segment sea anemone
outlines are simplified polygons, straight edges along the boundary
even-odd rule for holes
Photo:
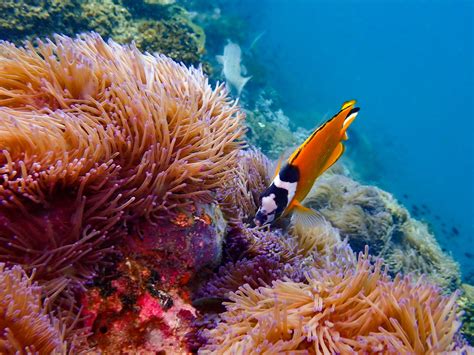
[[[272,231],[266,228],[255,228],[243,227],[240,231],[238,238],[241,238],[241,243],[245,243],[246,248],[241,256],[252,257],[259,255],[276,256],[283,262],[291,262],[295,259],[300,257],[298,241],[290,235],[279,229],[272,230]]]
[[[261,255],[249,260],[245,258],[235,262],[230,262],[220,267],[217,273],[197,293],[196,298],[209,297],[218,297],[223,298],[227,297],[230,292],[235,292],[241,285],[248,284],[253,288],[257,288],[261,286],[268,286],[275,280],[294,275],[296,276],[295,267],[287,263],[281,263],[278,257]]]
[[[206,332],[209,344],[203,348],[203,353],[275,353],[289,351],[306,350],[319,354],[363,352],[368,353],[380,352],[399,353],[436,353],[452,350],[456,345],[454,340],[460,326],[456,302],[457,292],[449,297],[443,296],[438,288],[421,279],[416,281],[409,277],[397,277],[393,280],[382,270],[381,261],[371,264],[367,251],[360,254],[356,268],[342,271],[337,268],[329,269],[313,269],[306,274],[306,282],[297,282],[286,280],[275,281],[272,286],[261,287],[257,289],[245,285],[229,295],[231,302],[225,303],[227,311],[221,315],[223,320],[213,329]]]
[[[298,247],[299,253],[305,256],[315,252],[320,255],[328,255],[332,254],[334,247],[342,243],[339,233],[331,224],[324,219],[321,219],[318,223],[311,226],[303,226],[299,224],[293,225],[291,229],[291,233],[298,243]]]
[[[328,173],[319,178],[313,189],[305,200],[303,204],[318,211],[338,230],[342,238],[347,238],[352,248],[357,252],[362,251],[366,244],[370,246],[373,255],[384,259],[389,266],[392,274],[400,272],[406,274],[413,272],[419,275],[426,274],[429,279],[447,290],[453,290],[460,286],[460,277],[459,266],[451,257],[443,252],[432,233],[428,229],[426,225],[412,218],[409,213],[391,194],[373,186],[362,185],[348,177],[340,174]]]
[[[225,182],[218,192],[221,206],[226,217],[232,224],[238,224],[244,221],[250,222],[254,216],[259,206],[259,197],[261,192],[268,186],[270,179],[269,175],[270,165],[270,161],[257,148],[251,148],[246,150],[242,150],[238,157],[238,161],[239,169],[235,170],[233,178]]]
[[[74,39],[57,35],[54,41],[27,43],[22,49],[6,42],[0,43],[0,168],[0,259],[10,264],[19,263],[27,270],[37,268],[35,278],[54,290],[80,288],[84,280],[91,278],[100,260],[111,251],[114,242],[124,235],[136,230],[135,222],[154,223],[177,210],[187,209],[197,202],[208,203],[217,200],[216,189],[234,177],[244,132],[243,117],[235,102],[229,99],[223,84],[212,89],[201,69],[188,68],[163,56],[140,53],[134,46],[122,46],[110,40],[107,44],[98,34],[85,34]]]
[[[31,280],[19,266],[15,266],[10,269],[5,267],[5,264],[0,262],[0,352],[4,354],[25,353],[37,353],[41,354],[64,353],[67,348],[67,345],[64,339],[64,329],[60,324],[59,320],[48,314],[41,298],[42,292],[41,288],[35,284],[32,284]]]

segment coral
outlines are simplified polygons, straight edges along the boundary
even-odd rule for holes
[[[53,32],[73,34],[77,30],[81,30],[81,18],[80,14],[81,0],[67,0],[63,1],[51,0],[5,0],[0,2],[0,38],[15,41],[20,41],[35,36],[51,35]]]
[[[195,316],[195,309],[177,295],[159,291],[153,294],[145,290],[122,287],[120,279],[112,283],[117,285],[117,290],[109,295],[101,295],[97,289],[90,290],[83,299],[94,334],[89,340],[91,344],[105,353],[157,353],[161,352],[180,353],[188,352],[189,348],[186,342],[186,334],[190,332],[191,323]]]
[[[337,269],[314,269],[307,273],[307,282],[296,282],[285,280],[276,281],[270,286],[253,289],[248,285],[244,285],[236,292],[229,295],[231,302],[225,303],[227,311],[221,315],[223,321],[207,333],[209,343],[202,349],[201,353],[273,353],[305,350],[317,353],[387,352],[392,353],[434,353],[453,350],[455,346],[454,338],[460,326],[457,316],[456,293],[447,298],[441,294],[439,289],[427,283],[422,279],[415,281],[408,277],[396,277],[393,281],[381,270],[381,261],[372,266],[366,253],[360,255],[356,269],[341,271]]]
[[[39,37],[51,36],[55,33],[70,35],[86,31],[94,31],[105,37],[110,38],[120,43],[130,43],[133,39],[140,50],[152,52],[156,51],[188,64],[198,65],[202,60],[201,56],[204,52],[205,36],[203,29],[191,21],[189,14],[185,9],[179,6],[168,6],[170,1],[126,1],[72,0],[60,1],[54,0],[12,1],[1,1],[0,8],[0,38],[18,43],[26,39],[30,40]]]
[[[164,54],[177,61],[196,66],[202,64],[206,71],[210,70],[206,62],[201,59],[205,49],[206,36],[203,29],[192,21],[188,12],[181,6],[170,6],[170,1],[134,1],[124,0],[119,4],[103,2],[95,0],[89,0],[89,10],[94,14],[89,21],[87,28],[108,36],[121,43],[127,43],[133,40],[140,50]],[[87,4],[82,14],[87,18]],[[111,12],[115,16],[110,16]]]
[[[192,25],[184,16],[177,19],[156,21],[150,20],[139,21],[136,23],[137,33],[140,33],[135,38],[136,43],[139,48],[151,52],[156,52],[164,54],[175,60],[183,62],[188,65],[198,65],[201,59],[201,55],[204,50],[204,43],[205,39],[204,32],[194,32],[198,29]]]
[[[310,133],[301,128],[294,129],[290,125],[290,120],[280,108],[276,107],[274,100],[265,92],[261,92],[258,97],[253,108],[246,110],[247,117],[246,122],[248,129],[247,136],[249,143],[261,149],[263,153],[272,159],[278,159],[286,150],[303,142]]]
[[[127,8],[113,0],[86,0],[81,3],[81,16],[87,29],[95,31],[105,38],[111,38],[120,43],[127,43],[129,42],[138,35],[132,15]]]
[[[458,301],[459,306],[463,309],[464,313],[462,317],[463,321],[461,332],[468,342],[474,345],[474,286],[467,284],[463,284],[461,287],[462,292],[461,296]]]
[[[184,67],[163,56],[142,55],[136,48],[103,41],[98,35],[92,34],[73,39],[56,35],[55,41],[39,42],[36,47],[29,42],[24,49],[5,42],[0,45],[0,202],[0,259],[8,262],[21,264],[27,270],[37,267],[36,278],[55,292],[65,287],[65,292],[82,288],[83,281],[92,278],[99,262],[107,254],[113,252],[113,243],[130,232],[167,218],[169,213],[191,210],[197,202],[208,203],[215,201],[217,188],[234,176],[244,130],[241,124],[243,116],[221,85],[212,90],[201,70]]]
[[[234,177],[225,182],[218,192],[219,198],[226,219],[235,224],[243,222],[251,222],[258,208],[260,194],[268,185],[270,181],[269,175],[270,165],[269,161],[260,151],[254,148],[239,152],[238,160],[239,169],[235,170]]]
[[[48,314],[41,298],[42,292],[41,288],[31,282],[31,280],[19,266],[15,266],[11,268],[5,268],[5,264],[0,262],[0,353],[5,354],[41,353],[39,354],[62,353],[67,349],[67,345],[64,339],[64,329],[61,325],[58,319]]]
[[[193,321],[196,316],[196,310],[189,304],[191,285],[204,268],[213,267],[220,262],[222,239],[224,231],[222,216],[217,213],[209,214],[218,208],[210,206],[202,206],[190,214],[179,213],[170,221],[163,221],[146,225],[139,234],[133,231],[119,246],[120,257],[109,266],[102,268],[99,276],[95,278],[82,298],[86,323],[94,333],[89,339],[90,345],[105,353],[131,352],[136,353],[164,351],[174,353],[180,353],[190,350],[188,335],[194,331]]]
[[[204,205],[192,213],[180,213],[170,221],[162,221],[137,228],[140,233],[131,233],[120,247],[121,254],[137,263],[142,264],[160,274],[160,284],[167,289],[184,285],[196,276],[196,273],[205,267],[214,267],[218,265],[221,259],[223,238],[226,225],[217,207]]]
[[[460,283],[459,265],[449,256],[443,253],[433,236],[424,224],[411,218],[409,212],[396,201],[392,195],[373,186],[362,185],[346,176],[332,173],[328,173],[319,178],[314,187],[304,202],[306,206],[310,207],[318,211],[335,227],[339,230],[342,237],[348,239],[350,244],[355,251],[362,251],[366,244],[370,246],[373,254],[383,258],[394,274],[401,272],[405,274],[412,272],[419,274],[427,274],[429,279],[446,289],[456,289]]]

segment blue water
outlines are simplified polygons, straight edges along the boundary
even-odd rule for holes
[[[473,26],[474,6],[472,1],[373,1],[262,0],[240,3],[239,8],[256,32],[266,31],[258,45],[259,53],[267,64],[270,84],[275,87],[283,98],[283,107],[287,115],[299,125],[310,128],[321,122],[322,116],[334,113],[344,100],[356,98],[361,108],[361,114],[351,129],[370,142],[372,154],[358,157],[356,162],[361,169],[377,164],[377,185],[391,192],[408,207],[426,205],[431,212],[420,217],[431,224],[442,246],[450,251],[462,265],[464,277],[472,281],[474,274],[474,259],[470,259],[474,235],[474,147],[473,143],[474,97],[474,49]]]

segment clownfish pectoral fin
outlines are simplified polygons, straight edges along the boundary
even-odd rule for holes
[[[349,138],[348,134],[346,133],[348,132],[344,132],[343,139],[344,140],[348,140]]]
[[[292,219],[291,217],[292,224],[298,227],[303,227],[305,228],[313,226],[318,225],[324,221],[324,217],[314,210],[306,207],[302,205],[299,201],[294,200],[291,204],[292,214]]]
[[[345,149],[343,144],[341,143],[339,143],[334,150],[329,158],[321,171],[321,174],[332,166],[340,157],[343,154],[344,150]]]

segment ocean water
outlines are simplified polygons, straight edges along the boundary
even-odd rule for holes
[[[240,11],[255,32],[255,37],[263,33],[257,47],[269,73],[268,79],[282,97],[282,107],[293,123],[310,129],[337,110],[343,101],[356,98],[362,110],[351,130],[369,146],[370,154],[357,154],[355,163],[363,179],[393,193],[416,217],[429,223],[442,247],[450,252],[461,264],[464,279],[474,279],[474,253],[472,249],[474,234],[474,145],[473,141],[474,99],[474,1],[375,1],[264,0],[256,2],[241,1],[231,7],[231,11]],[[350,138],[346,152],[356,148]]]

